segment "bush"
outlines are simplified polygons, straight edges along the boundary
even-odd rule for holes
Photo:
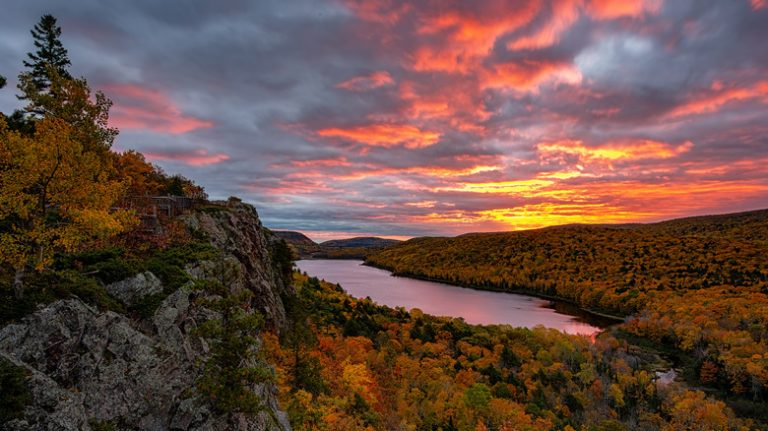
[[[54,269],[70,269],[79,266],[86,266],[91,265],[108,260],[121,257],[125,254],[123,248],[114,247],[109,248],[84,251],[85,252],[70,254],[60,254],[56,255],[54,266]]]
[[[145,319],[152,317],[159,306],[168,295],[163,292],[155,294],[149,295],[142,298],[130,307],[131,312],[140,318]]]
[[[88,267],[85,271],[86,273],[97,272],[93,275],[106,284],[108,284],[128,278],[140,272],[140,266],[135,262],[127,260],[121,257],[115,257],[108,260],[96,263]]]
[[[30,273],[25,279],[25,288],[23,298],[19,299],[15,297],[10,279],[0,282],[0,324],[19,319],[35,311],[37,306],[47,304],[60,299],[66,299],[73,295],[77,296],[85,302],[102,310],[110,310],[123,313],[124,308],[115,298],[111,297],[98,281],[73,270],[47,271]]]
[[[170,247],[157,253],[145,263],[146,269],[154,273],[164,283],[166,293],[174,291],[188,282],[190,278],[184,270],[185,266],[190,263],[203,260],[214,260],[218,258],[219,252],[211,243],[198,242]]]

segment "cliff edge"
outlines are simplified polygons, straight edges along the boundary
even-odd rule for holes
[[[279,331],[287,323],[282,298],[293,293],[285,269],[273,259],[275,241],[265,234],[254,208],[231,199],[227,205],[192,211],[181,218],[192,231],[208,240],[218,252],[214,258],[189,262],[183,270],[188,280],[179,287],[171,289],[149,270],[102,287],[128,310],[149,298],[157,298],[157,306],[146,316],[99,309],[74,296],[39,306],[33,313],[0,328],[0,364],[5,375],[11,370],[20,375],[28,391],[20,416],[0,424],[1,430],[291,430],[286,415],[278,409],[276,386],[268,379],[247,387],[259,406],[251,412],[224,411],[199,386],[200,379],[211,370],[217,341],[200,328],[220,325],[227,319],[228,313],[212,305],[221,299],[245,292],[249,302],[238,307],[244,316],[262,314],[269,329]],[[226,290],[215,292],[200,288],[204,281],[220,283]],[[239,366],[270,366],[245,356]],[[259,343],[248,348],[258,351]]]

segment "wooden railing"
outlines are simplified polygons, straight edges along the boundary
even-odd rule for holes
[[[198,199],[181,196],[165,195],[167,196],[130,196],[122,200],[115,208],[118,209],[131,209],[135,211],[140,218],[140,222],[139,231],[161,234],[162,230],[161,219],[167,219],[179,216],[199,203]]]

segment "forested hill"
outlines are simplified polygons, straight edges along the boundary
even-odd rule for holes
[[[467,286],[506,290],[521,290],[565,298],[585,307],[621,314],[628,314],[639,310],[646,304],[652,291],[702,289],[718,286],[732,286],[759,290],[765,286],[768,275],[768,209],[734,214],[686,218],[645,225],[577,225],[512,232],[468,234],[452,238],[416,238],[388,248],[368,258],[368,263],[389,269],[397,274],[435,279]]]
[[[473,287],[550,295],[570,300],[586,308],[627,316],[626,322],[617,328],[619,332],[649,341],[660,349],[675,348],[689,381],[721,394],[743,415],[761,417],[764,424],[768,417],[759,406],[768,399],[768,210],[734,214],[688,218],[647,225],[597,226],[574,226],[505,233],[470,234],[453,238],[416,238],[388,248],[368,258],[367,263],[392,270],[395,274],[433,279]]]
[[[325,247],[348,248],[364,247],[369,248],[382,248],[399,243],[399,240],[374,237],[355,237],[346,239],[325,241],[320,244]]]
[[[302,233],[294,231],[272,231],[275,235],[293,244],[303,244],[309,246],[317,246],[318,244]]]
[[[370,254],[388,246],[396,244],[400,242],[399,240],[388,239],[376,237],[358,237],[326,241],[318,244],[302,233],[294,231],[272,231],[277,236],[285,240],[294,252],[294,257],[298,259],[304,258],[305,259],[362,259]]]

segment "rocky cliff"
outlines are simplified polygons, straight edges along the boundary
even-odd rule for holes
[[[207,237],[220,252],[219,259],[194,262],[185,268],[191,281],[165,296],[150,318],[131,317],[111,311],[101,311],[74,297],[48,304],[22,319],[0,329],[0,361],[24,372],[31,397],[21,417],[0,425],[0,429],[15,430],[134,430],[290,430],[287,417],[278,409],[275,386],[270,383],[253,384],[251,388],[259,397],[263,408],[258,414],[225,413],[215,408],[196,386],[211,352],[210,340],[200,336],[196,329],[204,322],[223,318],[220,313],[209,308],[199,299],[216,296],[195,287],[195,280],[221,276],[222,266],[228,270],[226,287],[233,293],[250,290],[253,308],[262,312],[272,328],[280,330],[286,319],[281,297],[291,294],[290,285],[285,278],[285,269],[273,262],[269,238],[264,234],[255,209],[232,200],[227,208],[191,212],[183,217],[189,227]],[[150,272],[143,272],[104,288],[127,307],[149,295],[156,295],[163,290],[160,280]]]

